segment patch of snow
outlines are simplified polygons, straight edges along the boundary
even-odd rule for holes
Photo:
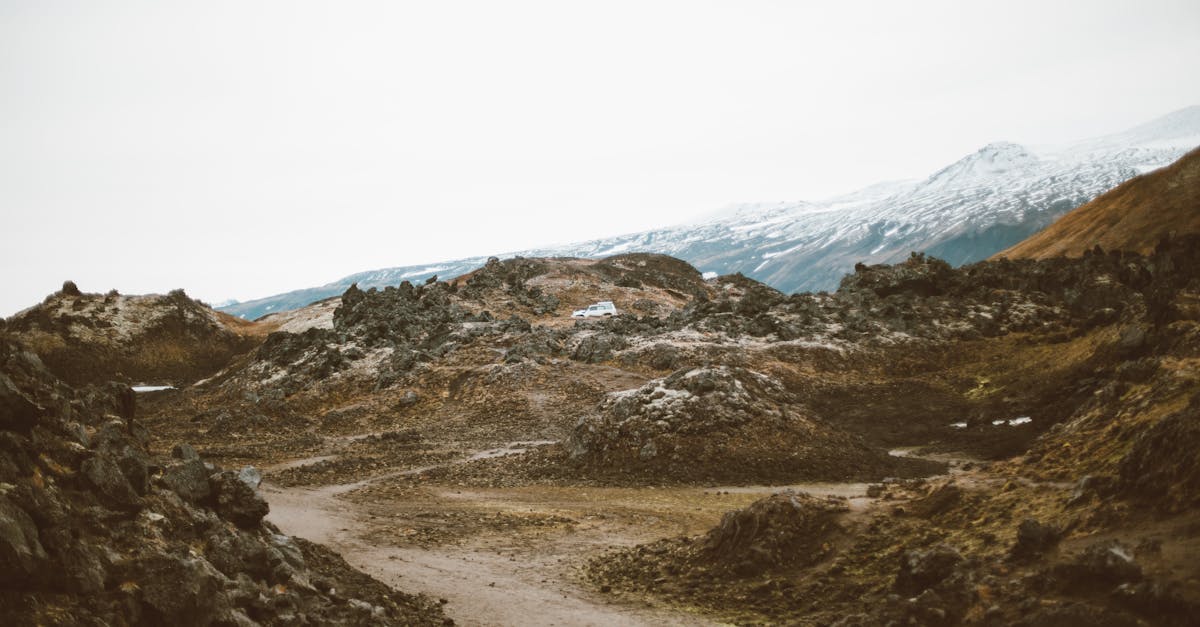
[[[450,269],[450,266],[442,265],[437,266],[432,266],[402,273],[399,277],[405,279],[422,276],[428,276],[438,272],[442,272]]]
[[[169,385],[142,385],[138,386],[131,386],[131,389],[136,393],[141,393],[154,392],[173,389],[176,389],[175,386]]]

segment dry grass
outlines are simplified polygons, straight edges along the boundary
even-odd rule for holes
[[[1164,235],[1178,236],[1191,233],[1200,233],[1200,149],[1196,149],[1166,168],[1134,178],[1065,215],[1048,228],[994,257],[1046,259],[1061,256],[1079,256],[1098,244],[1106,250],[1136,251],[1145,254],[1151,252]]]

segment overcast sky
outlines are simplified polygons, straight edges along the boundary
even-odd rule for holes
[[[721,2],[513,2],[248,2],[66,2],[0,0],[0,210],[1,316],[33,304],[70,277],[86,291],[161,292],[178,287],[210,302],[232,297],[243,300],[327,282],[352,272],[582,240],[679,223],[737,202],[820,199],[882,180],[922,177],[993,140],[1049,144],[1118,131],[1200,101],[1200,1]]]

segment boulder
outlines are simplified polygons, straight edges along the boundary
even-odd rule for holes
[[[189,444],[185,443],[181,443],[175,445],[172,449],[172,458],[188,461],[193,460],[198,460],[199,456],[195,449]]]
[[[135,507],[138,503],[138,495],[130,484],[121,468],[113,459],[106,455],[97,455],[82,462],[81,469],[84,476],[99,492],[104,499],[117,506],[123,508]]]
[[[1143,575],[1141,567],[1135,562],[1132,551],[1116,541],[1100,543],[1090,546],[1071,563],[1057,567],[1057,574],[1069,583],[1068,587],[1093,587],[1097,585],[1108,585],[1115,586],[1123,583],[1140,581]]]
[[[194,504],[199,503],[209,498],[213,492],[209,479],[210,471],[200,459],[194,458],[169,466],[162,475],[162,480],[165,485],[184,499]]]
[[[247,466],[238,471],[238,479],[240,480],[253,490],[257,491],[262,481],[262,476],[261,472],[252,466]]]
[[[223,517],[243,528],[257,527],[269,511],[269,506],[257,491],[240,478],[238,473],[231,471],[224,471],[209,477],[216,493],[216,510]]]
[[[0,374],[0,429],[27,432],[36,424],[41,408],[19,391],[8,376]]]
[[[962,499],[962,490],[951,481],[935,488],[926,496],[911,503],[909,508],[913,515],[922,518],[932,518],[953,508]]]
[[[940,583],[950,577],[964,561],[963,557],[954,547],[941,543],[925,550],[910,550],[903,555],[900,569],[894,582],[894,589],[901,594],[916,595]]]
[[[6,497],[0,496],[0,582],[6,586],[26,586],[48,556],[39,541],[37,528],[31,517],[22,509]]]
[[[134,570],[140,598],[148,624],[191,626],[210,625],[221,611],[224,599],[220,593],[224,587],[222,575],[203,559],[191,557],[178,557],[166,554],[155,554],[137,561]]]
[[[1043,554],[1057,545],[1061,536],[1060,530],[1053,526],[1041,523],[1035,519],[1029,518],[1022,521],[1018,528],[1017,540],[1011,551],[1011,556],[1015,559],[1021,559],[1033,557]]]

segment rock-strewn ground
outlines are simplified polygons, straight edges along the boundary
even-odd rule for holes
[[[1195,473],[1189,471],[1200,374],[1200,239],[1164,240],[1151,255],[1095,251],[1079,259],[995,260],[957,269],[919,254],[896,266],[860,266],[835,293],[786,295],[738,275],[705,281],[686,264],[656,255],[625,255],[601,262],[557,259],[495,261],[460,280],[345,293],[333,313],[299,333],[277,332],[199,385],[145,396],[151,448],[164,453],[184,441],[231,468],[249,462],[267,468],[266,480],[298,503],[309,497],[337,521],[342,531],[338,545],[379,576],[418,576],[422,559],[459,583],[445,588],[436,576],[421,580],[463,607],[470,605],[475,551],[543,567],[589,607],[640,603],[742,623],[881,624],[1035,624],[1184,624],[1197,605]],[[610,320],[571,321],[569,312],[596,300],[614,300],[624,315]],[[521,586],[538,585],[527,571],[515,571]],[[491,558],[485,572],[497,577],[504,562]],[[766,485],[795,490],[779,497]]]
[[[255,469],[225,470],[201,459],[189,445],[177,446],[171,458],[148,453],[149,433],[138,419],[132,390],[120,384],[74,390],[50,374],[37,356],[7,334],[0,334],[0,545],[0,622],[7,624],[81,625],[142,624],[210,625],[287,624],[444,624],[440,606],[424,598],[398,593],[351,568],[327,549],[283,534],[262,519],[270,510],[257,491],[261,476]]]

